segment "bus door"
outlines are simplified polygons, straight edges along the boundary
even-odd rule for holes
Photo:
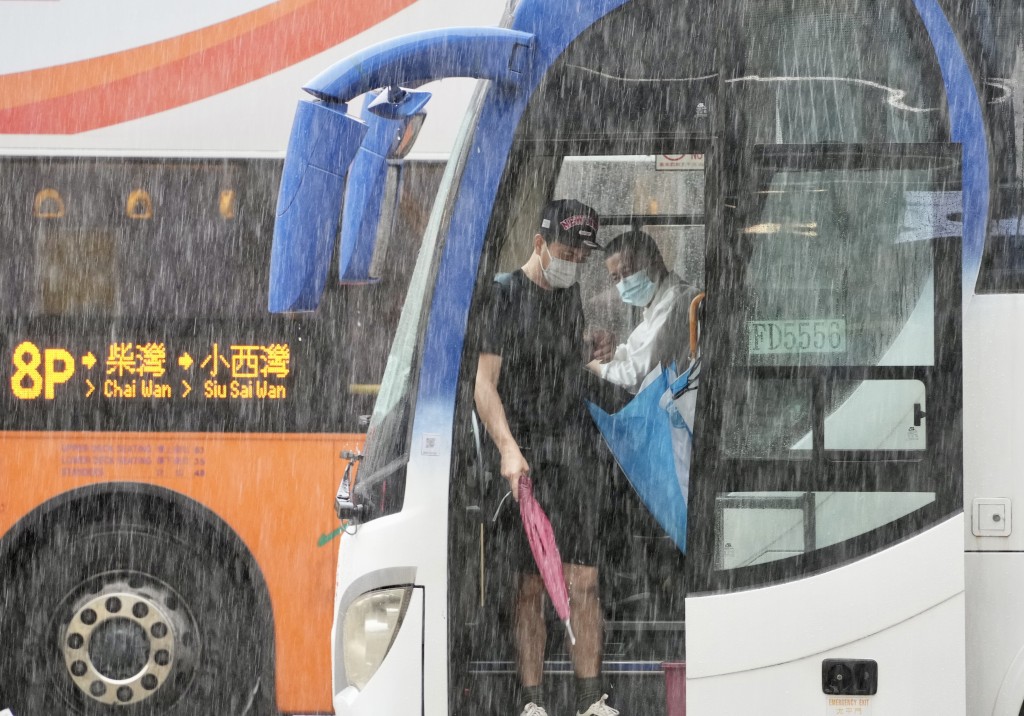
[[[522,528],[490,438],[473,416],[473,386],[481,332],[497,329],[485,320],[485,303],[496,274],[515,270],[528,261],[542,206],[552,198],[574,198],[594,207],[600,216],[599,244],[633,228],[653,236],[670,270],[691,286],[704,286],[706,176],[713,140],[708,130],[715,89],[714,44],[697,42],[709,32],[708,15],[685,3],[634,2],[614,11],[582,33],[548,71],[522,116],[501,177],[484,244],[469,321],[455,421],[455,446],[449,504],[449,672],[451,713],[491,713],[501,704],[519,704],[512,612],[518,576],[508,557],[509,532]],[[608,526],[600,546],[601,597],[605,621],[603,674],[614,704],[625,712],[662,713],[665,701],[662,662],[685,659],[685,557],[652,518],[606,450],[608,481],[592,486],[589,475],[579,475],[579,490],[600,489],[608,496],[601,517]],[[584,265],[580,285],[588,327],[611,328],[623,343],[641,319],[641,312],[622,303],[601,256],[596,250]],[[548,713],[569,712],[573,705],[572,663],[562,628],[551,612],[545,653],[544,676]],[[610,412],[620,407],[632,396],[593,377],[590,394]],[[689,336],[678,336],[681,345],[688,345]]]
[[[952,141],[944,81],[924,24],[912,3],[767,3],[743,4],[735,19],[745,31],[726,65],[722,172],[716,179],[722,207],[709,238],[707,327],[689,520],[687,639],[688,707],[693,714],[821,712],[963,713],[964,707],[964,597],[962,539],[961,241],[963,214],[961,145]]]
[[[623,232],[641,230],[654,238],[669,270],[692,286],[702,285],[704,273],[704,137],[684,136],[630,143],[605,141],[522,143],[516,148],[518,175],[503,194],[518,211],[503,215],[505,223],[495,232],[505,238],[486,270],[489,275],[517,270],[530,256],[535,220],[548,196],[577,198],[596,208],[601,217],[599,241],[605,243]],[[684,598],[686,591],[683,554],[650,515],[604,445],[600,448],[612,472],[610,479],[592,485],[590,476],[578,475],[579,490],[603,490],[608,496],[603,518],[609,528],[602,539],[600,570],[605,624],[604,673],[620,707],[638,710],[661,706],[661,663],[684,659]],[[522,529],[517,508],[499,471],[500,458],[475,414],[466,418],[461,453],[464,466],[456,471],[468,479],[452,482],[451,573],[453,612],[466,615],[466,626],[453,649],[454,694],[469,698],[459,708],[480,707],[479,698],[515,693],[515,658],[512,611],[517,575],[509,563],[510,533]],[[624,304],[609,277],[603,254],[595,251],[585,264],[579,281],[588,327],[612,330],[623,343],[642,318],[640,310]],[[559,623],[551,613],[545,663],[546,680],[557,693],[571,693],[572,660]],[[609,411],[619,410],[634,396],[593,376],[586,397]],[[469,333],[498,329],[480,320]],[[678,335],[679,345],[685,348],[689,336]]]

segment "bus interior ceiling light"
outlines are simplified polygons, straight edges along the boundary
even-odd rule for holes
[[[413,586],[403,586],[372,591],[362,595],[353,601],[345,611],[343,648],[345,676],[349,684],[362,691],[380,666],[393,644],[404,619],[412,593]]]

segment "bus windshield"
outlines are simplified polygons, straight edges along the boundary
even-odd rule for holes
[[[479,88],[455,143],[454,158],[448,162],[438,188],[433,210],[425,228],[391,348],[368,430],[358,492],[372,510],[366,517],[378,516],[400,509],[404,490],[404,465],[407,457],[414,385],[417,374],[417,358],[423,331],[423,322],[433,289],[434,269],[439,238],[444,224],[450,217],[446,214],[445,201],[456,182],[464,162],[477,112],[486,90],[484,86]],[[386,484],[378,484],[387,479],[398,482],[389,489]],[[371,496],[371,488],[376,484],[376,498]]]

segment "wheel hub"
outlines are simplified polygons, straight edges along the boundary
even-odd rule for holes
[[[62,649],[67,670],[74,684],[92,700],[105,704],[129,705],[144,701],[156,693],[167,680],[174,666],[182,629],[180,624],[170,617],[156,600],[145,594],[117,590],[96,595],[79,604],[64,631]]]
[[[115,617],[102,623],[94,629],[88,641],[88,652],[91,662],[102,676],[115,681],[129,679],[143,670],[149,659],[150,644],[146,630],[136,621],[121,617]]]

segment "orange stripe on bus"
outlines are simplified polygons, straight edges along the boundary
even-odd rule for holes
[[[185,35],[110,55],[54,67],[0,76],[0,134],[66,134],[86,131],[145,116],[208,97],[275,72],[343,42],[412,4],[416,0],[382,0],[376,3],[342,2],[335,0],[283,0],[265,8]]]

